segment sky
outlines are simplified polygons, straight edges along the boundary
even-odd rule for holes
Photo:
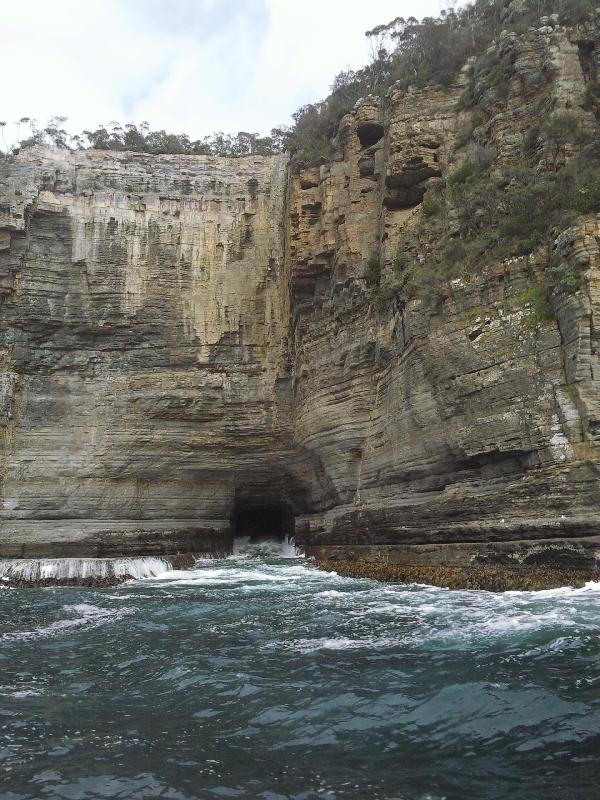
[[[73,134],[115,120],[121,123],[147,121],[152,127],[199,138],[217,131],[236,133],[241,130],[265,134],[273,127],[289,123],[291,114],[300,106],[326,97],[334,76],[343,69],[361,67],[369,58],[369,44],[363,32],[396,17],[436,15],[450,3],[435,0],[54,0],[3,0],[0,28],[0,67],[3,78],[0,99],[0,120],[6,121],[5,136],[9,139],[19,138],[15,122],[22,117],[32,117],[43,123],[53,115],[67,116],[66,128]]]

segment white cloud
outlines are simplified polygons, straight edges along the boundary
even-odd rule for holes
[[[74,132],[116,119],[123,122],[147,120],[152,127],[187,132],[195,138],[216,131],[250,130],[264,132],[287,121],[298,106],[324,97],[335,74],[343,69],[360,67],[369,57],[365,30],[396,16],[438,14],[441,0],[369,0],[163,0],[29,0],[28,4],[5,0],[0,38],[0,69],[4,79],[0,118],[10,123],[26,115],[44,121],[54,113],[69,116],[68,128]]]

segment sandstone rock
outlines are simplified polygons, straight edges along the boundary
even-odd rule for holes
[[[3,426],[1,461],[2,497],[0,548],[7,552],[27,520],[56,520],[70,528],[76,542],[81,523],[97,520],[100,527],[140,539],[156,537],[156,521],[164,520],[164,535],[176,552],[187,534],[173,536],[171,520],[190,534],[190,548],[197,549],[194,531],[221,537],[235,498],[275,492],[279,502],[291,489],[301,498],[314,478],[309,454],[293,455],[288,382],[285,373],[289,311],[283,264],[283,212],[287,174],[285,158],[251,158],[238,161],[205,157],[153,156],[89,151],[73,153],[37,148],[2,163],[3,232],[10,234],[10,249],[1,251],[0,273],[12,279],[1,309],[0,330],[2,373],[0,392]],[[48,544],[62,541],[51,523],[40,523]]]
[[[415,229],[430,181],[450,175],[456,135],[466,120],[456,107],[466,79],[453,86],[406,92],[394,87],[384,102],[366,97],[341,122],[333,161],[290,176],[285,157],[231,159],[29,149],[0,165],[0,557],[220,552],[228,547],[241,511],[280,508],[284,519],[295,517],[296,534],[321,561],[356,559],[402,565],[463,567],[495,562],[520,569],[530,563],[593,570],[599,541],[600,341],[600,222],[583,219],[557,237],[554,253],[585,275],[582,290],[558,302],[556,322],[538,323],[527,292],[535,278],[535,263],[524,258],[482,264],[478,274],[448,281],[438,305],[392,296],[384,306],[373,302],[368,283],[372,263],[388,278],[403,235]],[[542,84],[557,107],[588,125],[589,113],[581,108],[585,78],[576,43],[556,28],[551,40],[546,32],[504,33],[494,48],[514,69],[507,91],[481,89],[481,105],[488,118],[477,130],[478,142],[496,154],[497,168],[513,163],[538,112]],[[416,245],[415,267],[428,255]]]

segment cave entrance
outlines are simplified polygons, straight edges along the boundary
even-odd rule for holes
[[[267,541],[275,541],[282,542],[291,540],[294,534],[294,516],[290,508],[284,503],[240,503],[235,505],[231,520],[231,525],[234,538],[248,538],[251,543]]]

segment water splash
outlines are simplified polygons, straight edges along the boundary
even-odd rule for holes
[[[121,580],[154,577],[172,569],[171,563],[166,559],[154,557],[112,559],[108,558],[66,558],[44,559],[14,559],[0,561],[0,580],[8,581],[12,580],[34,583],[50,580],[60,581],[94,579],[104,580],[117,579]]]
[[[233,551],[230,559],[238,560],[255,559],[260,558],[262,559],[299,558],[303,557],[299,547],[296,546],[293,539],[289,540],[281,541],[270,539],[266,539],[262,541],[252,541],[249,536],[235,538],[233,542]]]

